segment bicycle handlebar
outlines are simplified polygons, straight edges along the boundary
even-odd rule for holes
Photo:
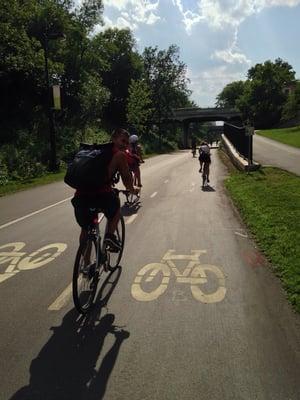
[[[113,188],[113,192],[114,190],[117,194],[121,193],[125,195],[126,196],[128,196],[131,192],[128,190],[122,190],[115,188]]]

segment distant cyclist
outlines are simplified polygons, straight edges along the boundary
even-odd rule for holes
[[[192,137],[191,144],[193,157],[197,156],[196,155],[196,145],[197,147],[196,138],[194,137]]]
[[[141,179],[140,164],[144,162],[142,158],[142,152],[141,147],[138,142],[138,136],[136,135],[131,135],[129,138],[129,145],[127,151],[126,150],[127,155],[127,159],[129,167],[134,176],[134,181],[138,187],[142,187]]]
[[[199,172],[202,172],[202,168],[207,178],[207,182],[209,182],[209,166],[211,162],[210,152],[210,148],[207,142],[203,141],[200,146],[199,151],[199,156],[200,168]]]

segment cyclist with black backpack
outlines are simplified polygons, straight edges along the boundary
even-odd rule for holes
[[[90,208],[101,209],[108,221],[107,230],[105,240],[111,251],[119,252],[120,244],[114,233],[118,224],[120,216],[120,202],[118,197],[113,190],[113,179],[116,173],[120,173],[123,183],[127,190],[134,194],[138,194],[139,190],[133,186],[132,176],[129,169],[125,153],[129,143],[129,134],[125,129],[119,128],[112,133],[111,142],[101,145],[87,145],[80,150],[76,155],[73,161],[69,166],[65,178],[65,182],[72,187],[76,189],[75,195],[71,201],[74,208],[76,220],[82,229],[80,236],[80,241],[86,238],[87,233],[87,229],[96,214]]]

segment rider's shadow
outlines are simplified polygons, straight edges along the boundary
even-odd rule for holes
[[[30,368],[30,382],[28,386],[24,387],[12,396],[10,400],[97,400],[103,399],[105,393],[108,380],[116,362],[123,341],[128,338],[130,333],[114,325],[115,316],[109,312],[100,318],[99,314],[101,310],[95,308],[94,312],[90,313],[88,317],[80,317],[74,308],[64,316],[61,326],[51,328],[53,334],[37,356],[32,362]],[[105,338],[109,334],[114,335],[114,343],[105,356],[101,354]],[[100,367],[96,367],[101,356],[102,360]],[[110,296],[109,291],[103,301]]]
[[[215,189],[209,185],[205,185],[207,186],[202,187],[204,186],[201,187],[202,191],[207,192],[215,192]]]
[[[141,201],[138,201],[130,205],[124,203],[121,208],[121,212],[124,217],[126,216],[130,216],[137,213],[138,211],[142,206],[140,202]]]

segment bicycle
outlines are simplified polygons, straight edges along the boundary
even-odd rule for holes
[[[116,253],[110,251],[104,240],[105,234],[107,230],[107,222],[102,235],[100,231],[101,223],[106,219],[100,210],[92,208],[90,210],[95,213],[95,217],[88,229],[87,238],[80,244],[76,255],[74,267],[72,284],[74,305],[80,314],[85,314],[92,308],[97,289],[98,283],[103,273],[115,270],[119,264],[123,253],[125,238],[125,225],[124,218],[121,214],[115,234],[121,245],[120,250]],[[125,190],[113,189],[118,196],[121,193],[127,196],[129,192]]]
[[[203,189],[207,185],[209,181],[208,177],[209,173],[209,164],[208,162],[204,162],[203,170],[202,175],[202,185]]]
[[[125,204],[126,206],[130,207],[139,203],[140,202],[141,194],[141,187],[139,187],[139,191],[138,194],[134,194],[130,192],[127,192]],[[133,182],[134,187],[138,186],[138,182],[137,177],[133,171],[131,171]]]

